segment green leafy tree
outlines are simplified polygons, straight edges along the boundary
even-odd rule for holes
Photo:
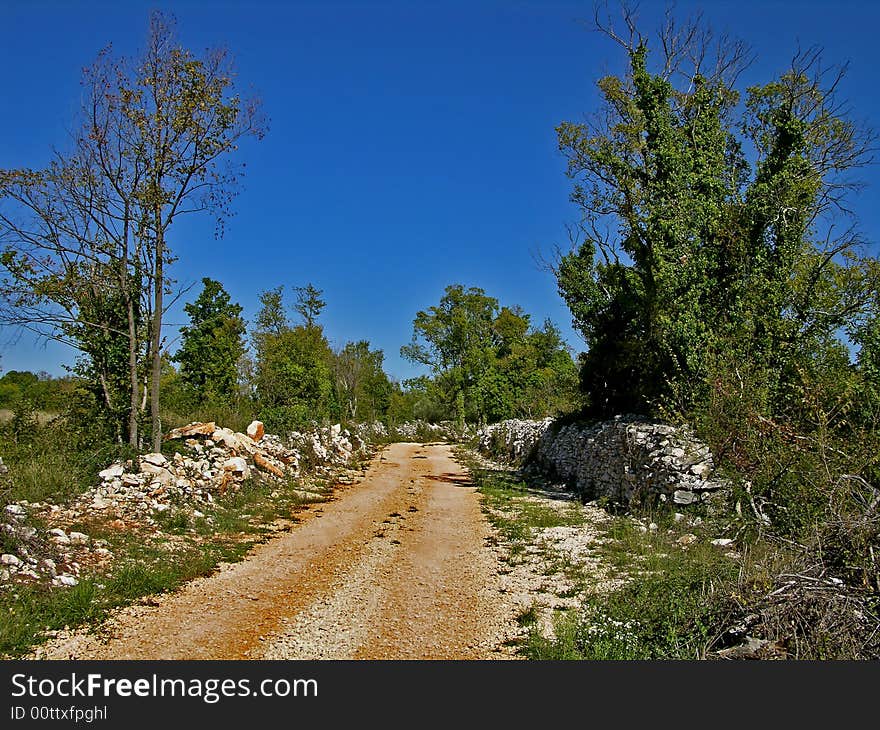
[[[383,369],[384,355],[383,350],[371,350],[368,342],[363,340],[356,342],[349,342],[334,357],[334,370],[338,402],[343,406],[346,415],[349,419],[361,421],[372,421],[384,418],[390,405],[392,386]]]
[[[412,343],[401,348],[401,355],[411,361],[429,366],[455,406],[456,422],[463,427],[468,409],[475,410],[477,418],[481,420],[485,416],[476,393],[477,384],[490,366],[493,354],[493,325],[498,309],[498,301],[479,288],[466,289],[461,285],[449,285],[439,305],[417,313],[413,325],[414,329]]]
[[[295,287],[296,297],[295,311],[301,316],[304,325],[308,328],[314,327],[317,320],[326,304],[322,297],[323,292],[309,283],[305,287]]]
[[[254,371],[255,390],[262,418],[270,429],[281,431],[294,429],[338,416],[339,410],[335,398],[333,370],[334,355],[320,325],[313,318],[310,325],[290,326],[283,298],[283,290],[279,288],[262,293],[261,298],[262,307],[256,318],[257,327],[252,335],[256,352]]]
[[[180,348],[172,360],[180,364],[180,374],[183,381],[198,399],[232,399],[238,394],[238,362],[247,349],[244,338],[246,330],[240,305],[232,302],[230,296],[219,282],[203,277],[203,290],[194,302],[184,305],[191,324],[181,329],[182,340]]]
[[[482,289],[454,285],[447,287],[439,306],[417,314],[412,342],[400,350],[404,357],[431,367],[434,377],[432,390],[418,391],[424,400],[430,391],[443,403],[446,415],[453,413],[458,423],[496,421],[512,417],[545,415],[572,407],[576,401],[576,371],[574,363],[558,329],[548,321],[539,329],[531,328],[529,316],[519,307],[500,307],[497,300],[486,295]]]
[[[588,345],[580,373],[594,413],[605,415],[630,410],[652,412],[669,403],[682,412],[704,396],[712,373],[736,360],[764,379],[767,398],[780,398],[796,376],[800,355],[832,336],[865,302],[865,290],[855,283],[865,262],[847,257],[859,241],[855,235],[820,236],[820,222],[838,210],[846,184],[840,173],[864,162],[870,138],[843,114],[833,92],[839,77],[827,75],[815,51],[797,55],[790,70],[771,83],[746,90],[743,118],[738,120],[740,93],[733,87],[746,55],[742,45],[721,45],[715,63],[701,30],[677,35],[667,25],[652,56],[647,38],[631,25],[628,41],[607,30],[624,48],[629,65],[625,76],[607,76],[597,83],[604,102],[599,123],[564,123],[557,128],[560,148],[568,160],[568,173],[575,183],[572,199],[584,213],[574,250],[560,259],[557,270],[559,289]],[[814,306],[820,295],[827,307]]]

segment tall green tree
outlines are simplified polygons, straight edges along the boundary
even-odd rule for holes
[[[305,327],[310,328],[314,327],[317,320],[326,304],[325,300],[322,297],[323,291],[318,289],[310,283],[303,287],[295,287],[296,299],[295,310],[301,317]]]
[[[319,323],[313,318],[310,323],[291,327],[283,297],[283,289],[279,287],[260,294],[262,306],[256,318],[256,327],[252,335],[256,352],[254,379],[257,399],[262,417],[268,428],[279,431],[288,431],[338,416],[338,407],[335,398],[333,370],[334,355]]]
[[[389,408],[392,390],[391,384],[383,369],[384,355],[383,350],[371,350],[368,341],[349,342],[334,355],[334,370],[338,401],[349,419],[365,422],[384,418]]]
[[[740,44],[722,45],[713,59],[708,35],[696,26],[682,34],[668,24],[652,52],[649,39],[638,32],[627,15],[629,38],[604,30],[622,46],[629,64],[626,75],[603,77],[598,84],[603,103],[596,123],[563,122],[557,129],[560,149],[568,159],[568,174],[575,182],[572,198],[584,214],[574,249],[557,262],[558,287],[587,343],[580,377],[594,413],[605,415],[623,411],[655,412],[664,402],[685,411],[702,395],[713,371],[737,361],[763,376],[769,398],[781,395],[795,370],[798,355],[831,335],[865,304],[865,289],[853,284],[865,262],[847,257],[859,241],[850,233],[834,239],[827,217],[836,213],[846,186],[841,173],[865,162],[870,137],[843,113],[834,95],[838,76],[828,74],[815,51],[797,55],[790,70],[768,84],[746,89],[744,106],[734,83],[748,55]],[[827,308],[813,306],[820,293]]]
[[[483,416],[475,391],[478,381],[490,367],[493,351],[493,325],[499,306],[495,298],[487,296],[483,289],[474,287],[467,289],[461,285],[446,286],[445,292],[438,305],[417,313],[413,323],[413,337],[411,343],[401,348],[401,355],[411,361],[427,365],[444,385],[455,405],[456,422],[463,427],[468,409],[476,407],[479,417]]]
[[[181,328],[182,344],[172,360],[180,364],[180,377],[197,398],[211,400],[228,400],[236,396],[238,381],[238,362],[246,351],[245,335],[246,329],[241,306],[233,302],[221,283],[206,277],[203,281],[203,289],[194,302],[185,305],[184,309],[190,320],[190,324]]]
[[[435,377],[430,388],[420,383],[408,389],[423,404],[439,397],[442,411],[453,413],[460,426],[466,421],[486,422],[515,417],[545,415],[573,407],[576,397],[576,371],[574,363],[558,329],[548,321],[540,328],[531,328],[529,316],[519,307],[500,306],[498,301],[478,288],[465,289],[461,284],[447,287],[439,305],[418,313],[414,321],[413,341],[400,350],[404,357],[430,367]]]

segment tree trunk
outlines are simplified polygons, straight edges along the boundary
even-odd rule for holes
[[[138,449],[138,417],[139,385],[137,355],[138,348],[137,337],[137,327],[134,303],[128,271],[129,261],[128,251],[129,243],[129,208],[126,203],[124,218],[123,251],[122,263],[120,275],[123,294],[125,300],[128,329],[128,343],[130,390],[129,405],[128,442],[133,449]]]
[[[155,253],[154,301],[152,343],[152,367],[150,397],[150,404],[152,424],[152,434],[153,450],[158,453],[161,448],[162,431],[159,410],[159,391],[161,371],[161,331],[163,304],[164,276],[164,233],[162,229],[161,208],[157,205],[155,211],[156,230]]]

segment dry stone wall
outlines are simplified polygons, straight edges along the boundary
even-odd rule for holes
[[[633,416],[620,416],[613,419],[593,424],[578,423],[558,424],[549,418],[541,421],[510,420],[484,427],[479,434],[479,448],[486,454],[528,469],[536,470],[566,483],[585,499],[607,498],[615,502],[628,505],[656,501],[669,501],[682,506],[709,501],[729,485],[723,480],[713,478],[714,464],[710,450],[685,429]]]

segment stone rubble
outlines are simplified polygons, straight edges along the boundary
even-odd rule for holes
[[[540,420],[510,420],[485,427],[478,432],[479,448],[483,453],[544,474],[564,482],[586,500],[605,498],[621,504],[629,505],[657,500],[683,506],[712,501],[714,496],[728,488],[727,481],[712,478],[714,470],[713,457],[708,447],[697,440],[685,429],[633,416],[619,416],[614,419],[593,424],[580,423],[558,424],[551,418]]]
[[[67,525],[98,519],[117,529],[137,524],[156,526],[156,515],[172,508],[185,509],[193,516],[203,517],[218,496],[238,490],[245,481],[256,474],[275,480],[298,477],[306,472],[326,477],[358,458],[366,456],[367,440],[337,425],[304,433],[292,432],[284,443],[279,436],[265,433],[263,424],[254,420],[243,434],[209,423],[195,422],[169,432],[162,440],[179,442],[181,449],[170,456],[160,453],[149,453],[132,460],[112,464],[99,472],[97,484],[63,505],[22,501],[6,505],[0,517],[3,545],[16,547],[0,555],[0,587],[23,582],[42,582],[57,586],[75,586],[84,567],[103,568],[113,559],[105,541],[92,539],[86,534],[57,527],[40,530],[26,523],[31,514],[50,524]],[[0,474],[9,469],[0,461]]]
[[[22,583],[43,582],[53,586],[76,586],[80,575],[85,568],[99,568],[107,566],[112,557],[105,540],[93,540],[83,533],[75,531],[67,532],[60,528],[42,529],[26,524],[28,512],[59,511],[59,506],[24,501],[6,505],[0,517],[0,530],[4,544],[12,551],[0,555],[0,588]]]

